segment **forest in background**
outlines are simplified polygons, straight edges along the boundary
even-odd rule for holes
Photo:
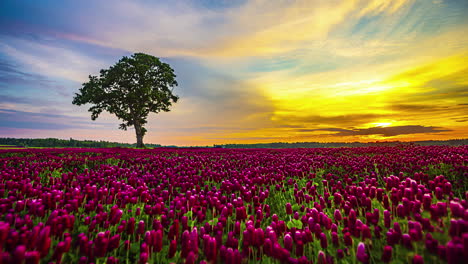
[[[246,144],[225,144],[209,146],[192,146],[196,147],[233,148],[273,148],[277,149],[286,148],[326,148],[349,147],[387,146],[392,146],[413,144],[422,146],[437,145],[447,145],[451,146],[468,145],[468,139],[452,139],[454,140],[437,141],[433,140],[429,141],[421,141],[407,142],[395,141],[373,142],[366,143],[358,142],[329,142],[325,143],[317,142],[295,142],[291,143],[283,142],[266,143]],[[131,148],[136,147],[136,144],[123,143],[103,141],[81,140],[78,140],[71,138],[67,140],[54,138],[35,139],[25,138],[0,138],[0,147],[66,147],[89,148],[101,148],[124,147]],[[149,148],[162,147],[178,147],[176,146],[164,146],[160,144],[145,144],[145,146]]]
[[[124,147],[136,147],[136,144],[123,143],[103,141],[83,140],[78,140],[71,138],[67,140],[63,139],[51,138],[39,138],[35,139],[27,138],[0,138],[0,147],[6,147],[10,146],[19,147],[66,147],[89,148],[101,148]],[[156,147],[161,147],[161,144],[146,144],[146,146],[151,148]]]

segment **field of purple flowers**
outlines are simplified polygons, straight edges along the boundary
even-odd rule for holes
[[[0,263],[110,263],[322,263],[463,263],[468,257],[468,146],[455,147],[439,146],[429,147],[402,146],[360,148],[261,150],[200,149],[156,149],[152,150],[118,149],[0,149]]]

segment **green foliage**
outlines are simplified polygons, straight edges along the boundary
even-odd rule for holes
[[[221,148],[273,148],[277,149],[288,148],[327,148],[350,147],[390,146],[394,146],[409,145],[414,144],[423,146],[438,145],[444,145],[457,146],[464,145],[468,144],[468,139],[454,139],[452,140],[447,140],[439,141],[433,140],[425,141],[403,142],[398,141],[378,142],[368,142],[370,143],[354,142],[349,143],[345,142],[329,142],[325,143],[319,142],[294,142],[290,143],[286,142],[263,143],[243,144],[234,144],[214,145],[214,147]]]
[[[22,147],[62,147],[85,148],[99,148],[122,147],[135,147],[135,144],[131,144],[114,142],[102,141],[82,140],[78,140],[71,138],[68,140],[64,139],[50,138],[37,139],[23,138],[0,138],[0,143],[4,149],[8,149]],[[161,147],[161,144],[146,144],[147,147]]]
[[[176,76],[169,64],[161,62],[157,57],[141,53],[136,53],[129,57],[125,56],[108,69],[102,69],[99,76],[89,76],[89,81],[84,83],[73,99],[73,104],[78,105],[90,104],[92,105],[88,110],[91,114],[91,119],[95,121],[104,110],[115,115],[118,119],[123,121],[118,128],[125,130],[129,127],[134,126],[137,136],[137,147],[143,147],[142,139],[146,132],[144,126],[147,122],[147,117],[150,112],[157,113],[170,111],[170,106],[178,100],[178,97],[172,93],[173,87],[177,86]]]
[[[302,229],[303,225],[303,223],[299,220],[293,219],[287,223],[287,226],[289,229],[294,228],[298,229]]]

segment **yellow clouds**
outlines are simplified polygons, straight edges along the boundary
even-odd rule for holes
[[[312,1],[308,0],[286,1],[252,1],[228,14],[230,23],[231,35],[211,48],[208,53],[221,56],[250,56],[275,54],[298,49],[308,48],[312,45],[321,45],[320,42],[326,40],[330,32],[337,26],[348,27],[356,23],[362,17],[368,15],[377,15],[383,13],[391,14],[413,1],[405,0],[388,1],[382,0],[361,1],[355,0],[340,0]]]
[[[355,1],[320,1],[316,2],[308,1],[297,1],[290,5],[286,5],[280,1],[271,2],[258,1],[241,8],[233,17],[234,23],[236,28],[246,28],[246,32],[239,36],[235,35],[226,39],[219,49],[221,55],[231,56],[246,55],[258,55],[276,53],[288,51],[295,48],[303,41],[313,40],[326,35],[333,25],[341,22],[344,18],[354,7]]]
[[[414,139],[413,133],[422,138],[421,134],[438,133],[440,139],[454,137],[468,131],[467,123],[468,103],[468,53],[464,53],[425,63],[420,63],[408,68],[391,68],[377,74],[386,67],[371,68],[367,67],[357,67],[354,71],[350,69],[288,78],[286,74],[269,75],[269,79],[259,77],[258,81],[263,83],[264,92],[274,101],[275,110],[271,118],[273,123],[279,126],[291,126],[304,128],[302,130],[288,129],[287,135],[294,138],[299,137],[313,139],[327,134],[328,140],[342,138],[349,140],[372,140],[390,137],[403,140]],[[285,135],[285,131],[276,129],[277,134],[270,130],[271,135]]]
[[[360,16],[367,15],[365,14],[380,13],[386,11],[386,12],[393,13],[399,9],[405,4],[409,1],[406,0],[371,0],[359,13]]]

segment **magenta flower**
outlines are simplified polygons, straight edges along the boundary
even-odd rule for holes
[[[336,247],[340,246],[339,245],[339,238],[337,232],[334,232],[334,230],[331,234],[332,244]]]
[[[286,234],[284,237],[284,246],[287,250],[291,252],[293,247],[293,239],[290,234]]]
[[[324,252],[320,250],[318,256],[318,258],[317,263],[320,264],[328,264],[328,262],[326,258],[326,256]]]
[[[356,255],[357,260],[365,264],[369,262],[369,256],[366,252],[366,248],[364,243],[360,242],[358,245]]]
[[[189,252],[187,257],[185,261],[185,264],[195,264],[197,257],[197,255],[192,251],[190,252]]]
[[[352,246],[353,244],[353,240],[350,233],[348,232],[346,232],[343,237],[344,241],[344,244],[347,246]]]
[[[361,232],[362,240],[369,239],[373,238],[372,237],[370,229],[367,225],[363,224],[361,227]]]
[[[464,246],[461,241],[458,237],[448,242],[446,247],[447,249],[447,260],[448,264],[455,264],[464,262]]]
[[[40,262],[40,253],[37,251],[30,251],[25,253],[25,264],[39,264]]]
[[[325,249],[325,247],[326,249],[328,245],[328,241],[326,235],[324,233],[320,233],[320,241],[321,247]]]
[[[342,249],[338,249],[337,251],[337,255],[338,259],[340,259],[344,258],[345,254],[344,256],[344,251]]]
[[[142,253],[140,253],[139,259],[139,263],[142,264],[146,264],[148,260],[148,253],[144,252]]]
[[[412,242],[412,240],[409,234],[403,234],[401,238],[401,241],[403,245],[404,246],[408,249],[413,249]]]
[[[140,222],[139,220],[137,231],[138,234],[143,235],[145,232],[145,222],[141,220]]]
[[[116,257],[111,256],[109,257],[108,258],[106,264],[118,264],[118,259],[114,258]]]
[[[286,213],[289,215],[293,214],[293,212],[292,207],[290,203],[286,203]]]
[[[424,264],[424,262],[423,258],[419,255],[416,254],[416,256],[415,254],[412,260],[412,264]]]
[[[24,259],[25,261],[26,247],[23,245],[19,245],[21,246],[16,247],[15,251],[14,251],[12,256],[13,262],[14,263],[23,263]]]
[[[132,216],[127,223],[127,234],[130,235],[134,233],[135,231],[135,220]]]
[[[389,263],[392,259],[392,247],[387,245],[388,246],[384,246],[384,247],[381,260],[385,263]]]
[[[175,255],[177,248],[177,241],[175,240],[171,240],[169,247],[168,256],[168,258],[173,258]]]

